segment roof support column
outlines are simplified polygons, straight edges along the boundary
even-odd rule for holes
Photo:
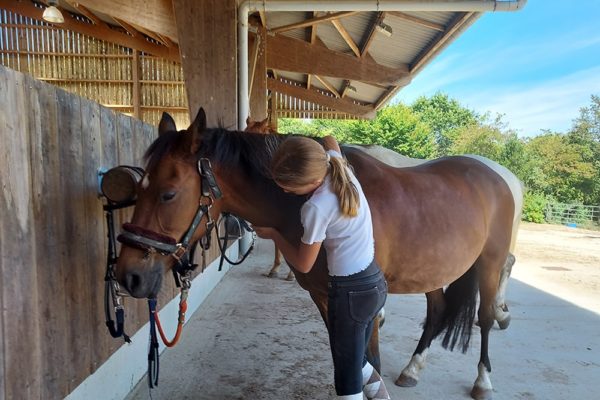
[[[267,75],[266,50],[267,40],[265,27],[259,25],[251,47],[249,65],[249,69],[251,74],[250,87],[250,118],[255,121],[263,121],[267,116]],[[245,120],[241,122],[246,123]]]
[[[220,124],[228,128],[235,128],[237,124],[237,88],[236,39],[236,9],[237,5],[235,0],[173,0],[173,8],[178,31],[179,45],[191,119],[194,118],[200,107],[204,107],[207,117],[208,126],[216,126]]]

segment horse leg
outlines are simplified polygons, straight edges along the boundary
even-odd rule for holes
[[[290,269],[288,274],[286,278],[284,279],[287,281],[294,281],[295,277],[292,270]]]
[[[495,319],[498,323],[500,329],[505,329],[509,326],[511,319],[510,313],[506,304],[506,300],[505,296],[508,283],[512,268],[515,262],[515,257],[513,254],[509,253],[500,275],[500,281],[495,301]]]
[[[445,308],[445,301],[443,291],[441,288],[434,291],[426,293],[427,303],[427,312],[422,335],[410,361],[407,366],[403,369],[400,375],[395,382],[396,385],[403,387],[413,387],[417,385],[420,371],[425,367],[427,353],[432,341],[439,332],[441,327],[443,317]]]
[[[478,268],[480,303],[478,312],[478,316],[481,338],[480,359],[478,365],[478,376],[471,392],[471,398],[478,400],[488,400],[492,398],[492,386],[490,378],[491,369],[491,365],[488,352],[489,342],[489,333],[493,324],[495,319],[496,297],[499,285],[500,277],[503,268],[506,263],[506,258],[497,256],[498,252],[493,251],[488,254],[484,251],[476,263]]]
[[[275,276],[277,273],[281,264],[281,254],[279,250],[275,244],[275,252],[273,264],[272,268],[266,276],[270,278]],[[291,269],[289,274],[288,275],[288,279],[290,274],[292,274],[292,273]]]
[[[379,320],[381,316],[378,314],[374,320],[373,327],[369,342],[367,346],[366,353],[367,360],[380,375],[381,373],[381,361],[379,349],[379,330],[380,324]]]

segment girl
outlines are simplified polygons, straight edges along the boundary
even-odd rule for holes
[[[370,210],[360,184],[346,164],[336,140],[330,136],[323,139],[323,147],[316,141],[309,138],[292,136],[284,140],[273,157],[271,171],[274,181],[286,192],[298,195],[304,195],[308,198],[301,210],[301,220],[304,230],[299,246],[289,242],[274,228],[254,227],[258,236],[273,240],[289,263],[298,271],[305,273],[310,271],[322,246],[326,249],[329,275],[328,292],[328,327],[330,343],[334,364],[335,388],[339,399],[362,400],[364,392],[368,399],[390,399],[389,395],[380,376],[366,360],[365,351],[373,326],[374,318],[384,304],[387,294],[387,286],[384,277],[374,259],[374,240]]]

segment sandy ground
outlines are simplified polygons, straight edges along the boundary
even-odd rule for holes
[[[295,283],[284,281],[288,269],[283,267],[279,278],[269,279],[263,276],[272,261],[272,244],[266,241],[259,241],[255,252],[244,264],[230,271],[186,325],[179,345],[162,353],[160,385],[150,392],[144,378],[131,392],[128,400],[147,399],[334,399],[332,367],[325,328],[308,294]],[[490,353],[495,399],[557,400],[568,399],[586,400],[600,397],[600,232],[555,226],[524,224],[520,230],[516,253],[517,259],[508,291],[508,302],[512,315],[512,323],[508,330],[493,329],[490,339]],[[423,295],[392,295],[386,304],[387,318],[381,337],[383,376],[393,399],[467,399],[477,371],[479,336],[475,327],[471,348],[464,354],[444,350],[434,341],[418,386],[410,389],[397,387],[393,383],[413,352],[421,332],[420,326],[425,314],[425,300]]]

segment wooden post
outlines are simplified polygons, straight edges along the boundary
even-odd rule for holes
[[[253,73],[251,80],[250,105],[250,116],[252,120],[261,121],[267,117],[267,101],[266,46],[266,30],[264,26],[259,26],[255,37],[256,57],[251,57],[255,54],[250,51],[251,59],[250,73]]]
[[[134,117],[141,120],[141,115],[140,94],[141,90],[140,85],[140,70],[139,55],[139,51],[134,49],[132,56],[133,56],[132,63],[132,99],[133,105]]]
[[[220,123],[226,128],[237,129],[237,74],[236,51],[236,10],[237,2],[233,0],[173,0],[173,5],[178,32],[179,45],[191,119],[193,120],[201,106],[205,109],[207,116],[207,123],[209,127],[213,127]]]

